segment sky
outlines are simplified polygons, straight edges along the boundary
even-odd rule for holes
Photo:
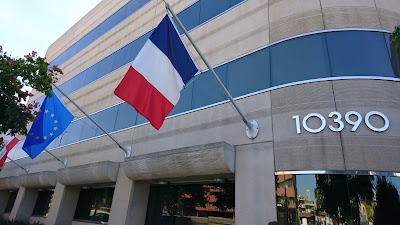
[[[87,13],[98,4],[102,0],[13,0],[0,0],[0,11],[2,19],[0,21],[0,44],[6,52],[16,58],[22,57],[33,50],[37,51],[39,56],[44,57],[48,47]]]
[[[0,13],[2,18],[0,21],[0,44],[5,52],[15,58],[22,57],[33,50],[37,52],[39,56],[44,57],[48,47],[84,16],[86,14],[98,4],[102,0],[0,0]],[[21,149],[23,143],[19,142],[17,146],[9,153],[9,157],[16,159],[27,156]]]

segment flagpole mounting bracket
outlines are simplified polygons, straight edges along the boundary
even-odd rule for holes
[[[125,158],[127,157],[131,157],[130,156],[132,152],[132,147],[130,146],[128,146],[123,149],[125,153]]]
[[[258,135],[259,131],[259,126],[257,122],[258,121],[252,120],[251,120],[249,124],[250,125],[246,125],[246,133],[247,137],[251,139],[255,139]]]

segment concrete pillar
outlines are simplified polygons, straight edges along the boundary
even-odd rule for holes
[[[269,222],[277,220],[276,202],[275,177],[273,147],[272,141],[267,143],[260,143],[241,146],[236,146],[236,159],[235,182],[235,211],[236,225],[246,225],[250,224],[267,225]]]
[[[57,182],[55,190],[53,196],[47,220],[45,225],[71,225],[75,213],[76,207],[78,200],[80,191],[80,187],[65,186],[58,182]]]
[[[3,214],[5,210],[9,199],[11,195],[10,191],[0,191],[0,215],[4,215]]]
[[[126,225],[132,225],[130,224],[139,225],[144,225],[145,223],[147,208],[150,191],[150,184],[139,182],[134,182],[134,187],[132,190],[133,192],[129,209]]]
[[[120,167],[118,173],[117,182],[115,188],[111,209],[111,213],[108,224],[143,225],[145,224],[146,215],[150,186],[149,184],[142,183],[133,181],[126,176],[124,171],[122,167]]]
[[[34,207],[35,206],[38,194],[38,190],[36,189],[27,189],[23,187],[20,187],[14,205],[10,214],[9,219],[18,220],[29,221],[30,218],[32,214]]]

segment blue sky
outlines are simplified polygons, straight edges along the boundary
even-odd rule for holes
[[[98,4],[101,0],[15,0],[0,0],[0,11],[2,18],[0,21],[0,44],[6,52],[17,58],[22,57],[33,50],[37,51],[40,56],[44,57],[48,47],[88,12]]]
[[[86,14],[98,4],[102,0],[12,0],[0,0],[0,11],[2,18],[0,21],[0,44],[7,53],[15,58],[22,57],[33,50],[37,51],[39,56],[44,57],[48,47]],[[19,142],[17,146],[9,153],[9,157],[16,159],[27,156],[21,148],[23,143]]]

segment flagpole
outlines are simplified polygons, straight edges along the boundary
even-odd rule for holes
[[[25,168],[12,159],[7,156],[7,160],[8,159],[12,162],[16,164],[18,166],[25,171],[27,172],[25,173],[29,173],[29,171]]]
[[[68,160],[66,159],[62,159],[58,157],[46,149],[44,151],[51,155],[52,156],[64,165],[65,169],[67,166]]]
[[[165,7],[173,16],[178,23],[181,28],[184,32],[186,36],[189,40],[209,70],[220,86],[223,90],[225,94],[231,102],[242,118],[243,121],[246,125],[246,133],[248,137],[248,138],[253,139],[257,137],[259,131],[259,127],[257,122],[254,120],[249,121],[239,108],[226,88],[215,72],[214,70],[205,58],[183,25],[168,3],[164,1],[165,3]]]
[[[131,146],[129,146],[126,148],[121,145],[116,139],[103,128],[95,121],[74,101],[67,95],[56,85],[53,83],[51,84],[62,94],[72,103],[89,119],[99,128],[109,137],[118,145],[120,149],[124,151],[125,155],[125,157],[129,157],[131,154]]]

